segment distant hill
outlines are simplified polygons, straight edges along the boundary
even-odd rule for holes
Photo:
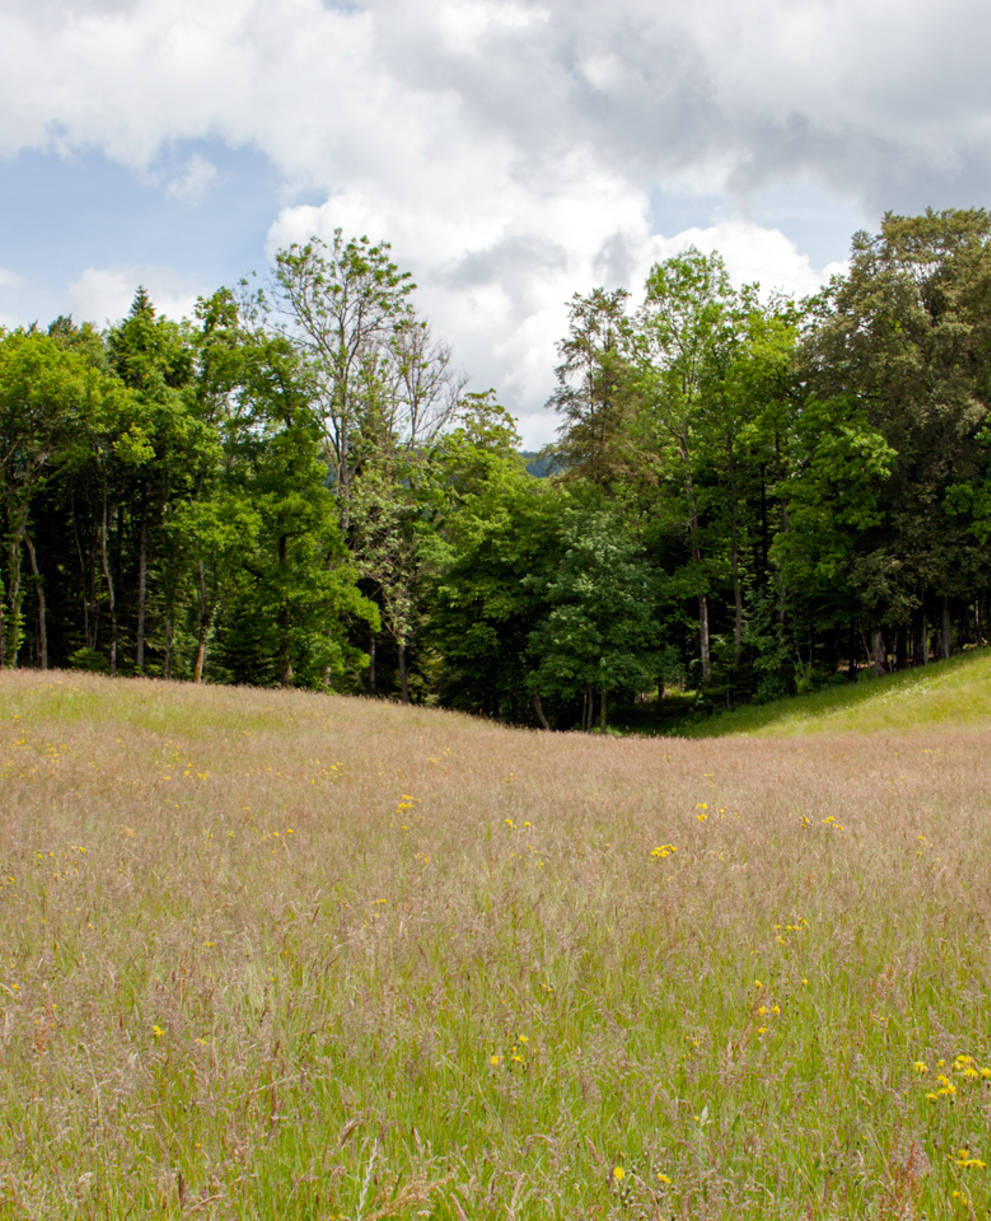
[[[543,451],[523,451],[522,455],[527,463],[527,471],[532,475],[539,478],[543,478],[563,470],[563,465],[556,457]]]

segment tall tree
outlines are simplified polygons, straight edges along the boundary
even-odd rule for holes
[[[321,688],[339,683],[348,685],[368,663],[368,657],[349,643],[353,622],[378,626],[378,609],[358,590],[358,573],[342,539],[332,492],[328,489],[319,425],[310,408],[306,375],[299,354],[287,340],[262,333],[249,336],[237,399],[251,406],[250,423],[237,437],[236,449],[228,455],[227,472],[214,503],[225,516],[227,529],[241,519],[251,528],[241,542],[237,579],[224,594],[229,605],[217,646],[218,664],[236,681]],[[227,565],[226,545],[223,538],[215,546],[214,564]]]
[[[100,393],[100,376],[82,352],[66,349],[56,338],[31,331],[18,330],[0,336],[0,509],[4,542],[0,590],[7,598],[0,597],[0,665],[16,666],[24,633],[23,610],[25,591],[23,556],[27,552],[38,605],[38,658],[43,667],[48,665],[47,628],[44,582],[39,566],[32,516],[34,502],[60,460],[62,451],[82,426],[88,402]]]
[[[133,485],[126,496],[134,567],[134,670],[142,674],[146,661],[149,567],[161,558],[168,540],[164,528],[171,509],[187,500],[198,480],[203,477],[213,459],[210,431],[191,409],[194,350],[188,327],[158,315],[145,290],[139,286],[127,317],[109,332],[106,344],[110,368],[132,392],[133,414],[116,446],[116,454],[126,465]]]
[[[705,495],[698,475],[713,439],[712,419],[741,331],[741,308],[721,258],[692,249],[653,267],[647,278],[645,300],[636,317],[635,349],[638,365],[638,387],[642,405],[638,422],[644,447],[653,455],[659,480],[677,487],[681,506],[678,511],[688,543],[689,563],[682,584],[692,588],[696,601],[702,681],[708,683],[712,674],[710,604],[712,575],[710,557],[706,554],[704,524]]]
[[[575,294],[569,306],[569,334],[557,344],[561,361],[556,370],[557,386],[547,404],[562,416],[556,452],[569,478],[583,478],[603,489],[613,488],[628,470],[630,441],[628,425],[634,397],[629,322],[625,310],[629,294],[621,289],[610,292],[598,287],[586,296]]]
[[[274,295],[269,315],[302,355],[316,412],[322,428],[345,532],[348,528],[351,486],[363,457],[363,441],[374,441],[393,405],[383,402],[389,390],[390,357],[399,335],[414,324],[409,297],[414,288],[411,278],[391,261],[388,243],[374,244],[365,237],[345,241],[339,228],[329,246],[316,236],[304,245],[294,244],[276,254]]]
[[[987,564],[980,548],[968,545],[968,520],[955,511],[954,487],[981,481],[988,454],[980,440],[991,397],[991,215],[983,209],[932,212],[914,218],[886,214],[878,235],[855,234],[848,275],[834,281],[820,302],[818,321],[806,347],[809,390],[821,400],[852,394],[863,407],[867,426],[877,432],[894,455],[879,494],[880,518],[875,527],[859,533],[850,575],[876,637],[885,626],[898,637],[915,625],[916,652],[926,655],[926,616],[940,619],[940,648],[947,655],[951,647],[951,608],[987,579]]]
[[[560,522],[562,553],[554,573],[536,573],[527,578],[527,583],[538,587],[549,609],[527,638],[527,651],[534,665],[527,681],[541,708],[548,696],[565,701],[582,700],[581,726],[591,730],[598,698],[598,723],[601,730],[606,729],[608,699],[617,691],[635,693],[652,685],[658,668],[655,653],[659,635],[654,603],[655,575],[640,547],[627,533],[618,515],[596,507],[568,509]]]

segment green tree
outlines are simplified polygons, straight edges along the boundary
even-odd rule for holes
[[[390,260],[388,243],[374,244],[365,237],[346,241],[338,228],[330,246],[315,236],[305,245],[294,244],[276,254],[274,295],[268,315],[301,355],[314,408],[322,428],[345,533],[349,525],[351,484],[370,446],[374,448],[393,409],[389,394],[392,355],[399,340],[415,324],[409,297],[414,288],[411,277]]]
[[[581,725],[586,731],[592,728],[597,695],[599,727],[606,728],[608,697],[617,691],[636,692],[652,685],[657,669],[656,648],[659,632],[655,611],[656,577],[640,546],[626,535],[623,523],[615,513],[593,507],[568,509],[560,523],[562,554],[553,573],[530,574],[525,583],[537,589],[548,606],[546,614],[527,636],[527,652],[534,664],[527,680],[542,718],[543,701],[549,696],[566,701],[582,699]]]
[[[285,339],[259,334],[250,338],[238,394],[239,402],[251,404],[250,422],[230,456],[221,504],[233,505],[236,515],[250,514],[251,530],[240,551],[240,578],[229,592],[229,607],[217,647],[219,663],[235,681],[315,687],[350,683],[368,663],[368,656],[348,643],[354,621],[378,626],[378,610],[357,588],[358,573],[341,537],[333,493],[327,488],[320,427],[309,406],[306,377],[297,351]]]
[[[198,485],[208,477],[216,456],[211,429],[195,412],[192,389],[195,353],[190,327],[158,315],[145,290],[139,286],[128,315],[106,337],[109,368],[131,392],[131,415],[114,446],[120,477],[127,483],[121,490],[124,513],[120,523],[128,535],[119,540],[125,569],[118,575],[128,594],[133,589],[134,625],[134,669],[138,674],[145,670],[150,569],[163,568],[169,561],[166,553],[171,535],[166,527],[171,514],[189,501]]]
[[[630,352],[630,329],[625,310],[629,294],[624,290],[607,291],[598,287],[585,297],[575,293],[569,306],[569,334],[557,345],[561,360],[556,370],[557,386],[548,403],[562,418],[555,453],[569,478],[582,478],[603,489],[612,489],[628,472],[631,459],[629,421],[635,398]]]
[[[438,469],[438,490],[443,499],[435,510],[437,521],[433,558],[434,586],[428,605],[428,639],[442,661],[438,683],[441,699],[454,707],[524,723],[539,715],[528,679],[533,663],[528,651],[529,635],[549,609],[545,591],[561,555],[560,522],[570,494],[560,485],[528,475],[522,457],[502,444],[514,434],[483,408],[473,422],[447,439]]]
[[[864,409],[867,424],[894,454],[878,495],[880,521],[859,534],[849,569],[854,590],[872,626],[879,661],[884,657],[878,643],[883,626],[900,638],[913,631],[916,655],[923,660],[928,652],[927,618],[940,617],[940,648],[947,655],[951,647],[951,610],[987,582],[987,559],[974,540],[953,488],[982,482],[988,452],[980,440],[988,411],[991,359],[991,216],[983,209],[928,212],[919,217],[885,216],[879,235],[855,234],[849,274],[834,281],[822,298],[805,354],[809,391],[822,402],[851,394]]]
[[[739,345],[743,310],[720,257],[693,249],[654,266],[647,279],[645,301],[636,314],[634,339],[641,406],[637,426],[643,452],[651,457],[654,480],[667,498],[661,512],[679,522],[687,540],[688,558],[680,584],[696,598],[702,681],[708,683],[712,674],[710,601],[713,578],[713,557],[707,554],[705,525],[707,495],[701,473],[720,437],[713,421],[723,400],[729,368]]]
[[[65,348],[56,338],[33,331],[17,330],[0,336],[0,508],[4,541],[1,590],[7,597],[0,599],[0,665],[16,666],[24,633],[23,610],[25,591],[23,556],[27,554],[37,602],[38,661],[45,669],[48,664],[47,621],[44,580],[41,572],[32,514],[37,499],[57,468],[64,450],[81,428],[88,408],[101,394],[101,378],[83,352]]]

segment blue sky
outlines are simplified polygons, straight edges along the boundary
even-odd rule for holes
[[[123,276],[153,273],[158,291],[182,306],[188,297],[232,281],[265,262],[265,234],[283,201],[278,174],[265,156],[248,148],[230,149],[220,142],[203,141],[177,144],[147,170],[136,170],[110,160],[97,149],[67,155],[28,149],[0,164],[0,223],[4,264],[20,281],[13,295],[18,322],[47,321],[60,313],[86,306],[86,300],[69,291],[92,269],[108,269]],[[197,154],[217,169],[207,197],[163,191],[163,184],[175,178],[175,169]],[[101,324],[115,317],[121,302],[109,294],[103,302],[94,294],[92,307],[107,306],[107,314],[85,314]]]
[[[0,324],[45,323],[62,312],[103,324],[124,314],[139,282],[166,314],[188,313],[198,295],[266,266],[279,246],[336,229],[391,241],[395,259],[417,279],[419,307],[478,388],[493,385],[532,446],[549,439],[557,421],[544,409],[571,293],[624,285],[636,296],[652,263],[692,244],[721,251],[734,277],[802,295],[842,266],[855,228],[876,229],[883,212],[985,204],[991,190],[991,94],[983,63],[991,12],[972,0],[949,0],[938,8],[912,0],[704,0],[695,6],[652,0],[379,0],[337,5],[313,0],[7,0],[0,12]]]

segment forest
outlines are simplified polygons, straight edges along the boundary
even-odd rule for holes
[[[80,669],[199,682],[297,686],[436,704],[545,728],[663,727],[680,714],[804,691],[916,664],[986,641],[991,603],[991,213],[975,208],[884,218],[879,234],[854,234],[848,269],[812,299],[766,298],[755,285],[734,287],[719,256],[692,249],[652,267],[640,296],[603,288],[572,297],[551,400],[559,438],[529,471],[512,416],[492,392],[471,391],[449,348],[416,312],[412,279],[394,264],[389,245],[337,235],[280,251],[268,273],[200,300],[191,319],[164,318],[140,287],[126,318],[105,331],[69,318],[0,332],[0,666]]]

